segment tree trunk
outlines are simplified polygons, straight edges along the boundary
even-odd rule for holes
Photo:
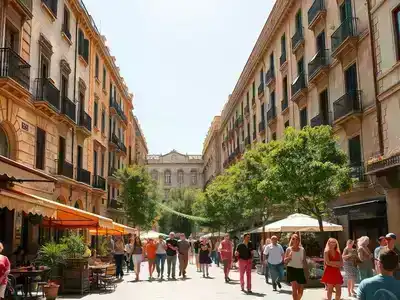
[[[319,214],[317,217],[319,225],[320,231],[320,232],[324,232],[323,225],[323,221],[321,216]]]

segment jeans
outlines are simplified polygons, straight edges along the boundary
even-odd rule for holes
[[[280,282],[284,276],[284,270],[283,263],[277,264],[272,264],[268,263],[268,267],[272,282],[274,288],[276,288],[276,283],[280,283]]]
[[[188,254],[179,254],[179,268],[180,272],[184,277],[186,274],[186,269],[188,264],[188,260],[189,258]]]
[[[211,254],[212,261],[218,266],[219,266],[219,253],[216,251],[212,251]]]
[[[114,254],[115,263],[116,267],[116,277],[123,277],[124,275],[122,267],[123,260],[124,258],[124,254]]]
[[[229,274],[232,262],[232,260],[230,259],[223,259],[222,262],[223,262],[224,270],[225,279],[228,278],[229,278]]]
[[[247,286],[247,290],[251,291],[251,279],[252,263],[252,259],[245,260],[241,259],[239,259],[238,262],[239,265],[240,281],[241,288],[244,289],[244,275],[246,272]]]
[[[176,264],[177,259],[176,255],[172,256],[168,256],[167,254],[167,274],[169,278],[171,274],[171,267],[172,269],[172,278],[175,278]]]
[[[165,262],[166,258],[166,254],[156,254],[156,267],[157,273],[163,277],[164,271]]]
[[[269,277],[270,277],[268,264],[266,261],[264,264],[264,274],[266,282],[268,283]]]

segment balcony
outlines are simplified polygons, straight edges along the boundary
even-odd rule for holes
[[[314,84],[318,82],[322,79],[327,77],[328,76],[329,68],[329,55],[328,50],[319,50],[314,56],[311,60],[308,65],[308,78],[309,84]]]
[[[361,96],[361,91],[355,90],[347,93],[341,97],[333,103],[334,117],[334,124],[337,125],[341,124],[353,118],[357,118],[361,117],[362,113]]]
[[[110,113],[113,115],[118,115],[123,122],[126,123],[127,121],[127,119],[120,105],[113,99],[115,98],[110,97]]]
[[[271,107],[270,107],[267,112],[267,121],[269,125],[276,121],[277,114],[276,113],[276,107],[275,105]]]
[[[356,49],[358,38],[356,27],[356,19],[351,17],[343,21],[343,22],[331,36],[332,53],[332,57],[339,59],[343,59],[348,53],[355,49]]]
[[[280,59],[280,68],[283,69],[285,63],[287,63],[287,56],[286,52],[285,52],[281,54]]]
[[[85,112],[79,116],[78,123],[77,131],[81,133],[86,137],[89,137],[91,134],[92,127],[91,122],[91,117]]]
[[[232,129],[230,130],[229,131],[228,135],[229,139],[233,139],[234,137],[234,130]]]
[[[108,202],[108,209],[115,210],[123,212],[124,208],[123,202],[116,199],[109,199]]]
[[[256,105],[255,96],[253,96],[251,102],[253,107],[254,106]]]
[[[76,107],[75,103],[71,101],[68,97],[63,97],[62,99],[61,106],[61,110],[60,121],[67,124],[71,126],[75,126],[76,122]]]
[[[315,0],[312,5],[308,11],[308,27],[310,30],[314,30],[317,25],[321,22],[323,22],[326,18],[326,10],[324,0]]]
[[[115,133],[112,133],[110,137],[109,143],[111,148],[112,146],[114,149],[119,147],[118,146],[118,145],[120,141],[119,140],[119,139]]]
[[[308,88],[307,89],[306,78],[305,80],[306,77],[304,73],[302,73],[298,75],[298,76],[292,84],[291,87],[291,96],[292,94],[291,101],[292,101],[298,104],[300,100],[306,96]]]
[[[295,54],[296,54],[297,50],[298,50],[303,46],[305,41],[304,39],[303,28],[301,27],[302,28],[298,29],[292,37],[291,41],[292,43],[292,53]]]
[[[35,95],[35,100],[34,104],[36,108],[44,113],[49,117],[53,117],[57,116],[60,111],[60,92],[49,78],[36,78],[35,81],[36,92]]]
[[[362,162],[358,164],[350,164],[350,174],[351,178],[355,179],[359,182],[365,182],[367,179],[363,162]]]
[[[14,9],[23,19],[28,20],[32,19],[33,16],[32,11],[32,0],[10,0],[9,3]]]
[[[265,82],[267,86],[271,86],[275,81],[275,75],[274,68],[270,68],[267,72],[265,76]]]
[[[249,115],[250,111],[250,109],[248,105],[246,105],[244,109],[244,111],[245,115]]]
[[[64,34],[67,39],[72,43],[72,37],[69,29],[64,23],[62,26],[62,34]]]
[[[125,145],[122,141],[119,141],[118,146],[119,150],[123,153],[121,154],[125,154],[127,153],[127,149]]]
[[[77,181],[84,183],[88,185],[90,185],[90,183],[91,173],[88,171],[82,168],[77,167]]]
[[[264,82],[261,82],[259,86],[258,87],[258,97],[261,98],[264,96]]]
[[[113,167],[110,167],[109,169],[108,176],[111,177],[117,178],[117,169]]]
[[[389,154],[385,157],[380,157],[367,165],[367,173],[370,174],[375,174],[379,177],[388,175],[396,170],[400,167],[400,153],[392,153],[394,154]]]
[[[58,163],[58,167],[57,174],[63,176],[67,177],[71,179],[73,179],[74,178],[73,173],[74,168],[72,164],[65,161],[59,161]]]
[[[237,128],[238,126],[238,128],[241,127],[243,124],[243,116],[241,115],[239,115],[236,120],[235,123]]]
[[[288,105],[288,100],[287,98],[283,98],[285,99],[281,100],[281,112],[283,113],[287,111]]]
[[[265,120],[263,120],[259,122],[258,126],[259,132],[260,134],[264,134],[265,132],[265,126],[266,128],[265,124]]]
[[[92,184],[93,188],[100,189],[104,191],[106,190],[106,182],[105,178],[102,177],[98,175],[93,175],[93,177]]]
[[[330,119],[331,121],[330,113],[326,112],[327,113],[320,113],[314,117],[310,120],[310,126],[313,127],[319,126],[322,125],[331,125]]]

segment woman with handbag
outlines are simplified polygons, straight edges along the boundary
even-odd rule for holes
[[[355,283],[357,280],[358,275],[357,264],[358,259],[357,252],[354,248],[354,241],[350,239],[346,242],[346,246],[343,251],[342,257],[343,261],[343,265],[345,274],[345,278],[347,282],[347,284],[348,294],[350,298],[351,296],[356,297],[356,293],[354,289],[355,285]]]

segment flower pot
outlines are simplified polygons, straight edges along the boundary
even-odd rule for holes
[[[51,284],[50,284],[43,286],[44,293],[46,297],[47,300],[52,300],[56,299],[58,295],[59,285],[53,283]]]

